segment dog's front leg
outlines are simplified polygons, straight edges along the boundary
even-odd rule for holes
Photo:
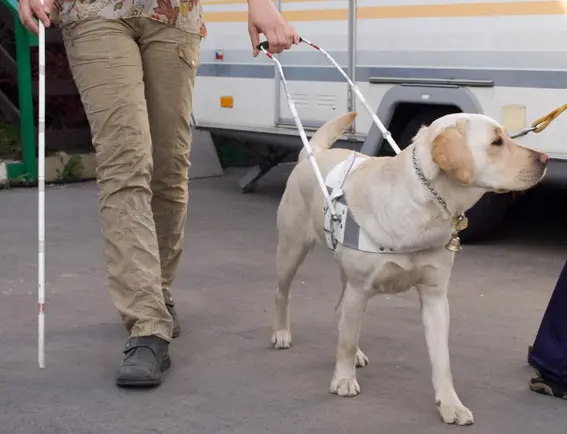
[[[358,345],[362,321],[367,304],[368,297],[364,291],[354,288],[351,284],[347,283],[345,288],[343,297],[339,307],[339,312],[338,329],[339,335],[337,351],[335,372],[331,384],[331,392],[341,396],[357,396],[360,392],[360,387],[356,379],[356,369]]]
[[[461,402],[454,388],[450,365],[450,361],[448,344],[450,316],[446,285],[442,286],[425,286],[419,288],[422,318],[428,350],[432,368],[432,380],[435,392],[436,403],[441,416],[447,424],[469,425],[473,423],[473,414]]]

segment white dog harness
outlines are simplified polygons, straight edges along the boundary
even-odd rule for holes
[[[325,184],[329,192],[330,197],[335,207],[336,213],[336,218],[333,217],[326,203],[324,209],[325,216],[324,220],[325,240],[328,247],[334,252],[338,244],[357,250],[372,253],[399,253],[390,248],[376,244],[360,226],[354,218],[348,207],[344,187],[347,178],[365,161],[370,157],[358,155],[353,151],[347,159],[335,166],[328,174],[325,179]]]
[[[355,250],[373,253],[408,253],[417,251],[419,248],[405,250],[395,249],[374,242],[356,221],[349,209],[344,189],[347,178],[365,161],[371,157],[358,155],[353,151],[346,160],[336,165],[328,174],[324,181],[330,200],[335,209],[336,215],[333,215],[326,201],[324,208],[324,221],[325,243],[334,253],[338,244]],[[421,182],[428,190],[437,203],[452,217],[452,235],[450,241],[445,247],[452,252],[460,251],[460,241],[457,234],[468,226],[468,221],[464,213],[459,213],[453,216],[448,209],[446,202],[433,188],[425,176],[417,161],[415,146],[412,151],[413,166],[417,176]]]

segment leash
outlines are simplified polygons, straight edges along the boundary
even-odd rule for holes
[[[533,122],[531,126],[516,133],[510,136],[512,139],[525,136],[530,133],[539,133],[546,129],[552,121],[558,118],[561,114],[567,110],[567,104],[564,104],[545,115]]]

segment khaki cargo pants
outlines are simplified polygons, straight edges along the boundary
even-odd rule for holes
[[[104,255],[107,263],[111,297],[132,336],[156,335],[169,341],[172,333],[172,319],[164,303],[164,290],[168,291],[174,279],[182,251],[188,198],[188,177],[191,136],[190,122],[193,90],[199,59],[200,37],[146,18],[133,18],[117,21],[95,19],[69,25],[63,28],[63,37],[71,70],[87,115],[96,152],[100,221],[104,242]]]

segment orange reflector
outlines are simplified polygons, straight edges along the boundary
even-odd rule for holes
[[[222,96],[220,99],[220,103],[221,107],[228,108],[233,108],[233,97],[231,96]]]

